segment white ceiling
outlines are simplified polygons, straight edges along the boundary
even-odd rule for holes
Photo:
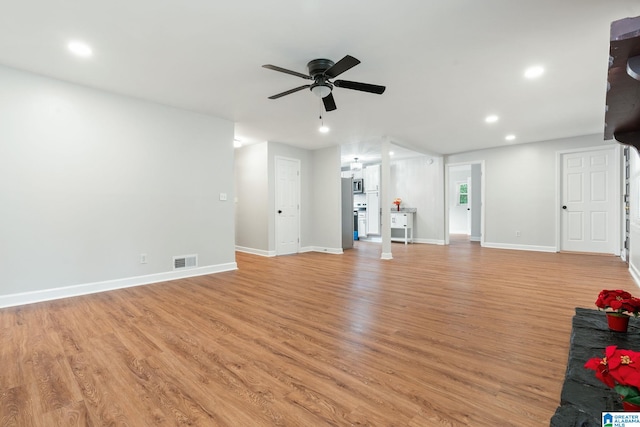
[[[221,117],[236,122],[236,137],[247,142],[275,141],[311,149],[346,144],[352,147],[388,136],[397,144],[425,153],[447,154],[508,144],[503,137],[510,132],[517,136],[515,144],[603,132],[610,21],[640,14],[640,0],[540,0],[532,1],[496,0],[406,0],[395,2],[384,0],[237,0],[233,1],[197,0],[0,0],[0,63],[60,79]],[[305,73],[308,60],[319,58],[340,59],[348,53],[363,62],[338,78],[388,86],[383,96],[337,88],[333,89],[338,110],[324,114],[324,120],[332,129],[329,134],[318,134],[320,100],[306,90],[272,101],[266,97],[308,83],[298,77],[260,68],[266,63]],[[94,56],[85,60],[69,55],[65,46],[70,39],[81,39],[93,46]],[[541,64],[547,71],[541,79],[530,81],[522,78],[526,66]],[[488,114],[498,114],[501,120],[490,126],[483,121]]]

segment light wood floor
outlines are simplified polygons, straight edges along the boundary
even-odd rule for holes
[[[565,369],[574,306],[593,308],[597,293],[604,288],[636,289],[625,264],[616,257],[542,253],[489,249],[456,239],[450,246],[392,244],[394,260],[379,261],[380,244],[359,242],[343,256],[313,253],[267,258],[237,253],[238,271],[75,298],[0,310],[0,426],[278,426],[547,426],[558,404]]]

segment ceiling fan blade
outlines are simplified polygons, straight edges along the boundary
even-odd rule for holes
[[[275,99],[294,93],[301,90],[309,88],[312,85],[305,85],[298,87],[281,93],[268,97],[270,99]]]
[[[312,79],[312,77],[308,75],[297,72],[273,65],[269,64],[266,64],[261,67],[276,71],[285,73],[296,76],[306,79]]]
[[[385,86],[376,85],[365,83],[349,81],[341,80],[336,80],[333,84],[335,85],[333,86],[349,89],[367,92],[377,94],[383,94],[386,88]]]
[[[332,93],[330,93],[330,94],[323,98],[324,107],[327,112],[336,110],[337,108]]]
[[[331,67],[324,72],[324,75],[330,78],[334,78],[346,71],[359,64],[360,62],[359,60],[349,55],[347,55]]]

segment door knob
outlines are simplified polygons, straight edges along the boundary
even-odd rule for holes
[[[564,205],[563,204],[562,209],[566,209],[565,210],[568,208],[566,207],[568,206]]]
[[[282,210],[278,210],[278,214],[281,214],[282,212]]]

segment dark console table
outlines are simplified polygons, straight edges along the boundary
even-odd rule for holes
[[[640,350],[640,318],[630,318],[628,333],[612,332],[608,330],[605,314],[601,311],[580,308],[576,308],[576,314],[573,319],[569,354],[565,379],[561,394],[561,402],[550,422],[550,427],[586,427],[601,426],[601,413],[605,411],[622,411],[622,405],[616,393],[605,385],[595,377],[595,372],[584,368],[584,362],[593,357],[602,357],[605,347],[612,345],[627,349]]]

